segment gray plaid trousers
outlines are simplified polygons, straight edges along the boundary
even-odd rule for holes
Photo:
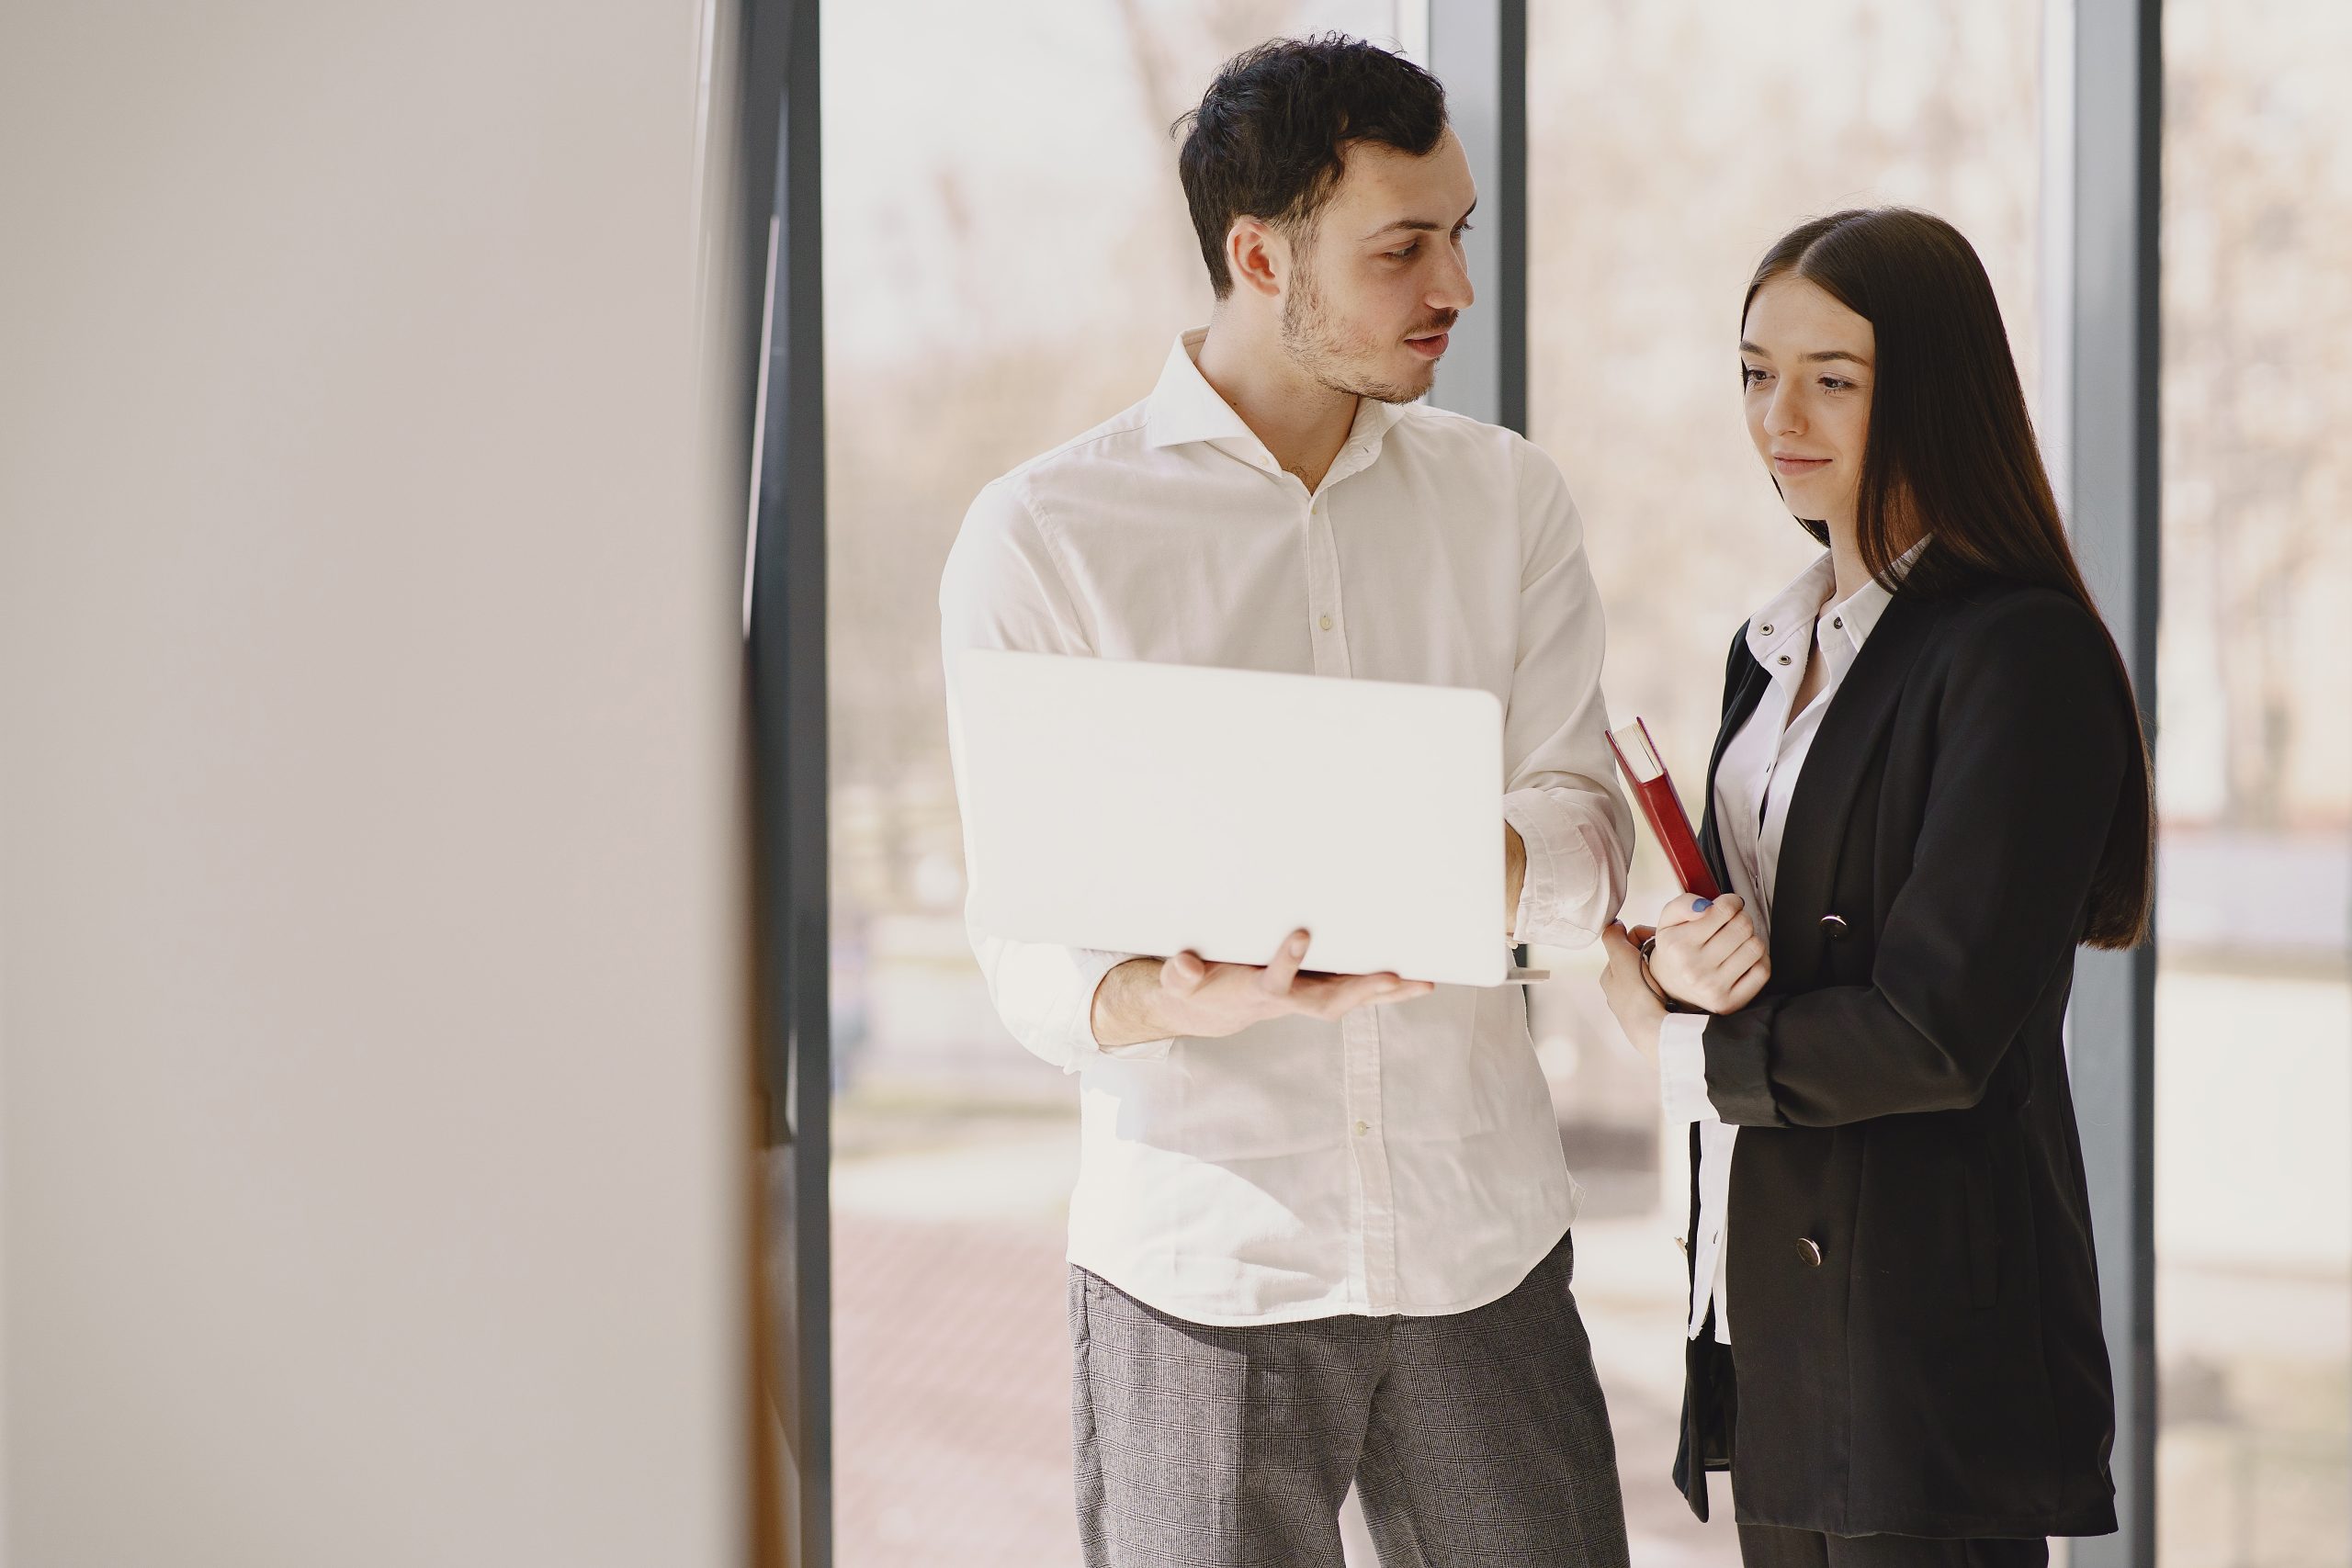
[[[1089,1568],[1337,1568],[1344,1562],[1336,1516],[1352,1478],[1385,1568],[1626,1568],[1627,1546],[1613,1444],[1589,1343],[1570,1291],[1573,1248],[1566,1236],[1516,1289],[1490,1304],[1446,1316],[1342,1316],[1282,1325],[1222,1327],[1196,1325],[1156,1311],[1076,1267],[1069,1279],[1077,1500],[1081,1539]]]

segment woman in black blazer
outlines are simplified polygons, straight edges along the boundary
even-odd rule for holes
[[[1743,308],[1741,366],[1750,431],[1792,513],[1829,552],[1733,638],[1701,840],[1725,898],[1672,900],[1655,932],[1610,931],[1607,998],[1631,1041],[1658,1055],[1669,1107],[1693,1118],[1692,1314],[1679,1484],[1705,1518],[1708,1470],[1729,1469],[1744,1562],[1792,1568],[2018,1568],[2047,1562],[2046,1536],[2111,1532],[2113,1410],[2083,1169],[2061,1037],[2077,945],[2134,946],[2149,922],[2152,807],[2147,750],[2123,665],[2074,562],[2037,447],[1990,284],[1966,239],[1937,218],[1902,209],[1843,212],[1797,228],[1758,266]]]

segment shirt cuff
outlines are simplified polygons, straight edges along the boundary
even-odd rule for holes
[[[1669,1013],[1662,1020],[1657,1055],[1664,1118],[1672,1122],[1720,1122],[1722,1119],[1707,1093],[1703,1036],[1713,1015],[1699,1013]]]
[[[1600,829],[1570,805],[1544,789],[1523,789],[1504,795],[1502,810],[1507,823],[1518,832],[1525,851],[1525,872],[1512,930],[1514,942],[1566,948],[1582,947],[1593,942],[1623,899],[1623,868],[1610,855]]]
[[[1091,1027],[1092,1000],[1110,971],[1139,955],[1112,951],[1075,948],[1068,950],[1073,969],[1069,994],[1075,1000],[1074,1013],[1069,1018],[1054,1018],[1050,1025],[1066,1048],[1065,1072],[1076,1072],[1102,1060],[1154,1060],[1167,1055],[1173,1043],[1172,1037],[1105,1048],[1097,1042]]]

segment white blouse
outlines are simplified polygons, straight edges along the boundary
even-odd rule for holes
[[[1791,802],[1807,753],[1840,684],[1893,596],[1886,585],[1873,580],[1841,603],[1829,603],[1836,585],[1832,558],[1826,552],[1751,618],[1746,638],[1749,651],[1770,678],[1770,686],[1724,750],[1716,773],[1713,806],[1730,890],[1741,897],[1760,939],[1770,945],[1771,908],[1780,851]],[[1669,1013],[1661,1032],[1659,1060],[1664,1112],[1669,1121],[1700,1122],[1698,1234],[1686,1239],[1695,1260],[1686,1337],[1698,1337],[1713,1303],[1716,1341],[1730,1344],[1726,1295],[1724,1228],[1732,1156],[1738,1128],[1722,1122],[1707,1095],[1702,1034],[1710,1014]],[[1824,681],[1802,712],[1791,713],[1805,671],[1808,647],[1825,661]]]

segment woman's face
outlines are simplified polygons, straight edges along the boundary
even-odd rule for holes
[[[1749,305],[1740,345],[1746,417],[1752,440],[1795,516],[1846,529],[1852,526],[1871,409],[1874,333],[1871,323],[1809,280],[1786,273],[1764,284]]]

